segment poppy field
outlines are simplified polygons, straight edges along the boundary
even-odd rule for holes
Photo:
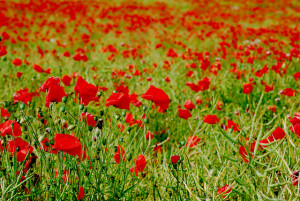
[[[26,200],[30,201],[55,200],[218,200],[298,200],[300,196],[300,56],[300,2],[295,0],[263,0],[243,1],[239,0],[217,1],[187,0],[169,1],[141,0],[137,1],[113,0],[109,1],[8,0],[0,2],[0,184],[0,200]]]

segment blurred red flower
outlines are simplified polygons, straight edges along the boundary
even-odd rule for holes
[[[151,100],[155,105],[160,107],[160,111],[164,113],[166,109],[167,110],[168,109],[170,101],[169,96],[162,90],[151,85],[149,89],[148,89],[146,93],[141,95],[142,98],[147,100]]]

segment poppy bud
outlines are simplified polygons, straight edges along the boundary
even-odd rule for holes
[[[120,142],[124,142],[124,137],[120,137]]]
[[[147,110],[147,106],[143,106],[143,110],[146,111]]]
[[[96,124],[97,128],[99,128],[101,131],[103,127],[103,119],[99,119],[97,122],[97,126]]]
[[[46,128],[46,132],[48,133],[52,133],[52,129],[50,128]]]
[[[63,107],[60,107],[60,111],[62,112],[65,112],[66,108],[65,110],[65,106],[61,106]]]
[[[101,116],[105,115],[104,114],[104,111],[102,109],[99,114]]]
[[[79,110],[83,110],[84,109],[84,105],[82,104],[80,105],[79,106]]]
[[[6,101],[4,101],[4,107],[7,107],[8,106],[8,102]]]
[[[130,132],[132,128],[130,127],[129,127],[125,130],[129,133]]]
[[[107,139],[105,138],[102,139],[102,144],[105,145],[107,144]]]
[[[85,114],[87,112],[87,108],[84,108],[83,111]]]
[[[149,123],[149,118],[145,118],[144,121],[145,123]]]
[[[22,124],[26,122],[24,118],[22,117],[20,120],[20,124]]]
[[[98,93],[97,91],[97,96],[100,97],[102,96],[102,92],[100,90]]]
[[[92,126],[88,126],[88,130],[91,131],[93,130],[93,127]]]
[[[56,119],[54,123],[56,124],[60,124],[61,120],[59,119],[57,119],[57,121]]]
[[[113,93],[117,93],[117,91],[115,90],[113,90]]]
[[[68,99],[65,95],[62,99],[62,102],[65,103],[66,103]]]
[[[126,111],[122,111],[122,115],[123,117],[126,116]]]
[[[130,152],[127,157],[127,160],[130,161],[131,161],[132,157],[132,154]]]
[[[118,114],[115,115],[116,120],[119,120],[120,119],[120,115]]]
[[[21,110],[25,109],[25,104],[23,103],[20,104],[20,109],[23,109]]]
[[[41,108],[39,106],[37,109],[38,114],[40,111],[41,113]]]
[[[32,103],[29,101],[26,103],[29,105]]]
[[[68,122],[64,119],[62,119],[61,122],[63,127],[66,127],[67,123]]]
[[[70,131],[71,130],[75,129],[76,127],[76,125],[71,125],[66,129]]]
[[[44,140],[45,136],[43,135],[41,135],[38,140],[40,142],[42,142]]]

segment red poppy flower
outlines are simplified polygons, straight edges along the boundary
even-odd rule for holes
[[[146,138],[147,140],[155,138],[154,137],[154,135],[149,131],[147,131],[146,136]]]
[[[2,137],[4,137],[7,133],[7,135],[16,136],[20,136],[22,133],[20,125],[15,121],[13,120],[9,120],[1,124],[0,125],[0,132]]]
[[[296,123],[292,125],[292,127],[291,125],[289,129],[295,134],[296,134],[299,139],[300,137],[300,123]]]
[[[24,161],[28,153],[31,154],[34,149],[32,146],[25,141],[22,140],[22,138],[18,137],[13,140],[7,142],[8,144],[8,151],[12,154],[10,155],[15,155],[17,161],[21,162]]]
[[[179,117],[185,119],[186,120],[190,118],[191,116],[191,115],[190,111],[186,109],[182,109],[178,108],[178,113]]]
[[[174,156],[171,156],[171,159],[172,163],[176,164],[180,159],[180,156],[176,155],[172,155]]]
[[[221,101],[217,101],[216,108],[217,110],[221,111],[223,106],[223,102]]]
[[[299,181],[299,176],[300,170],[297,170],[293,172],[291,176],[292,180],[292,184],[293,186],[297,186]]]
[[[15,59],[11,62],[16,66],[20,66],[22,63],[21,59],[15,58],[17,59]]]
[[[44,70],[44,73],[49,74],[51,74],[52,69],[51,68],[47,68],[49,69]]]
[[[6,118],[10,117],[10,115],[7,109],[1,108],[0,107],[0,111],[1,117],[8,117]]]
[[[114,156],[114,158],[117,164],[120,164],[121,160],[122,161],[124,162],[126,158],[125,154],[125,150],[120,146],[122,145],[118,145],[117,151],[116,152]]]
[[[126,93],[111,93],[111,95],[105,102],[107,107],[111,105],[121,109],[124,109],[129,110],[130,108],[130,99],[128,94]]]
[[[204,78],[198,82],[199,89],[202,91],[204,91],[208,89],[209,89],[210,82],[209,78],[206,77]]]
[[[170,78],[167,76],[166,78],[165,76],[165,81],[168,82],[170,82]]]
[[[74,136],[66,134],[61,134],[57,133],[55,136],[54,141],[54,149],[58,150],[63,151],[73,156],[78,156],[80,160],[81,159],[82,147],[80,141]]]
[[[55,86],[60,86],[60,79],[57,77],[53,77],[53,76],[49,78],[48,78],[45,83],[41,85],[40,90],[40,91],[47,92],[45,91],[49,90],[50,86],[57,85]]]
[[[143,172],[145,168],[147,163],[144,155],[142,154],[140,154],[140,156],[139,154],[135,160],[136,164],[136,169],[137,167],[138,172]]]
[[[141,96],[143,99],[150,100],[155,103],[155,105],[160,107],[160,111],[164,113],[168,108],[169,106],[170,100],[167,94],[162,90],[155,87],[151,85],[150,87],[145,94],[142,94]]]
[[[249,158],[247,151],[245,147],[246,146],[241,146],[239,150],[239,153],[245,162],[249,162],[248,158]],[[252,159],[253,156],[252,153],[254,151],[256,144],[256,142],[254,142],[250,144],[250,148],[249,151]],[[258,150],[262,150],[263,148],[262,144],[261,146],[260,144],[258,147]]]
[[[32,98],[33,94],[28,92],[28,88],[24,88],[26,89],[22,89],[17,91],[16,92],[14,95],[14,105],[17,102],[22,102],[26,104],[28,107],[28,102],[31,102],[32,100]]]
[[[77,98],[81,99],[84,105],[88,105],[90,101],[96,101],[99,99],[96,97],[98,90],[99,89],[95,86],[91,84],[90,84],[84,80],[81,76],[79,76],[74,89],[75,91],[75,101],[76,103]]]
[[[26,174],[27,172],[30,168],[35,163],[37,158],[39,158],[35,155],[33,156],[32,156],[28,159],[26,161],[24,165],[23,172],[24,173]]]
[[[299,81],[297,80],[300,79],[300,72],[298,72],[294,74],[294,77],[295,81]]]
[[[16,76],[18,77],[16,78],[19,78],[24,74],[21,72],[17,72]]]
[[[82,112],[82,116],[83,120],[87,122],[89,126],[95,127],[95,124],[98,122],[95,121],[95,117],[91,114]]]
[[[132,93],[129,97],[130,99],[130,103],[136,107],[140,107],[142,104],[142,102],[141,102],[137,99],[138,95],[137,95],[133,93],[133,95]]]
[[[0,57],[5,56],[7,53],[7,51],[5,47],[0,47]]]
[[[248,84],[244,84],[243,91],[244,94],[250,94],[252,92],[253,88],[252,83],[246,83]]]
[[[203,120],[205,123],[212,124],[217,124],[219,122],[219,118],[215,115],[205,115],[204,117],[203,115]]]
[[[220,187],[217,191],[217,194],[222,196],[223,200],[226,196],[226,194],[230,193],[232,190],[227,183],[226,185],[221,188]]]
[[[278,127],[268,136],[269,137],[265,139],[260,141],[261,144],[268,144],[270,142],[274,142],[272,141],[279,140],[285,138],[286,135],[282,128]]]
[[[52,144],[50,149],[50,143],[49,139],[45,137],[43,141],[41,142],[42,144],[43,149],[47,152],[54,153],[52,154],[57,154],[58,152],[58,150],[55,150],[53,147],[55,146],[53,145]]]
[[[191,100],[187,100],[184,105],[185,108],[189,110],[191,110],[195,108],[195,106]]]
[[[235,123],[235,122],[231,120],[227,120],[228,127],[226,128],[228,129],[232,128],[234,132],[237,131],[239,131],[240,130],[239,125]]]
[[[296,95],[296,90],[294,90],[291,88],[287,88],[283,90],[281,94],[291,97]]]
[[[192,148],[196,146],[201,140],[201,138],[199,138],[196,136],[190,136],[187,141],[186,146]]]
[[[46,98],[46,107],[49,107],[49,104],[52,102],[62,102],[62,98],[67,96],[67,95],[64,90],[64,87],[57,85],[52,85],[51,87],[50,85]]]
[[[265,85],[264,91],[267,92],[273,91],[274,87],[274,86]]]
[[[81,186],[79,190],[79,192],[77,196],[77,199],[80,201],[82,201],[84,199],[85,195],[84,188]]]
[[[136,177],[138,177],[138,171],[136,165],[134,165],[134,166],[130,168],[130,170],[131,174],[135,173]]]
[[[34,64],[33,63],[33,68],[36,72],[41,73],[44,71],[41,66]]]
[[[64,84],[66,86],[70,86],[70,83],[72,79],[70,76],[66,75],[64,75],[61,79],[61,80]]]

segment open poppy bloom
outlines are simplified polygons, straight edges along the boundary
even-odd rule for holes
[[[233,121],[228,119],[227,122],[228,125],[226,130],[231,129],[235,132],[235,131],[239,131],[240,129],[238,124],[237,124]]]
[[[52,144],[50,149],[50,143],[49,139],[45,137],[43,141],[41,142],[42,144],[43,149],[46,151],[50,153],[57,154],[58,152],[58,150],[55,150],[53,147],[55,146],[53,145]]]
[[[185,108],[189,110],[191,110],[195,108],[195,106],[191,100],[187,100],[184,105]]]
[[[17,91],[16,92],[14,95],[14,104],[18,102],[22,102],[26,104],[28,107],[28,102],[31,102],[32,100],[32,98],[33,94],[28,92],[29,91],[28,88],[24,88],[26,89],[22,89]]]
[[[60,86],[60,79],[57,77],[53,77],[53,76],[49,78],[45,81],[46,82],[42,84],[40,88],[40,91],[47,92],[49,90],[50,86]]]
[[[5,117],[9,118],[10,116],[10,115],[7,109],[1,108],[0,109],[0,115],[1,117]]]
[[[203,117],[203,121],[206,123],[211,124],[215,124],[219,123],[219,118],[215,115],[206,115],[204,116]]]
[[[128,93],[111,93],[111,95],[105,102],[107,107],[111,105],[116,107],[120,109],[124,109],[129,110],[130,108],[130,99]]]
[[[80,141],[74,136],[66,134],[62,134],[58,133],[55,135],[54,142],[54,149],[58,150],[63,151],[73,156],[78,156],[80,160],[81,159],[82,147]]]
[[[95,86],[91,84],[90,84],[84,80],[81,76],[79,76],[74,89],[75,91],[75,102],[77,102],[77,99],[80,99],[84,105],[88,105],[91,101],[97,101],[99,98],[96,97],[98,90],[99,89]]]
[[[250,94],[252,92],[253,88],[252,83],[246,83],[248,84],[244,84],[243,91],[244,94]]]
[[[32,153],[34,149],[30,144],[25,141],[22,140],[22,138],[18,137],[13,140],[7,142],[8,144],[8,151],[12,154],[10,155],[15,155],[17,161],[22,162],[24,161],[27,155]]]
[[[300,170],[297,170],[293,172],[291,176],[292,180],[292,185],[294,186],[298,185],[299,180],[299,176]]]
[[[199,90],[203,91],[207,91],[205,90],[209,89],[210,82],[209,78],[206,77],[204,78],[198,82]]]
[[[199,142],[200,142],[201,138],[199,138],[196,136],[190,136],[187,141],[186,146],[187,146],[191,148],[195,147]]]
[[[95,121],[95,117],[91,114],[82,112],[82,117],[84,121],[88,123],[89,126],[95,127],[95,126],[97,122]]]
[[[155,105],[160,107],[160,111],[164,113],[166,109],[167,110],[168,109],[170,101],[169,96],[162,90],[151,85],[149,89],[148,89],[146,93],[141,95],[142,98],[148,100],[152,101]]]
[[[230,193],[232,190],[228,184],[226,184],[226,185],[221,188],[220,187],[217,191],[217,194],[222,196],[223,200],[226,196],[226,194]]]
[[[278,127],[268,136],[268,138],[261,140],[260,143],[263,147],[263,144],[267,144],[276,140],[280,140],[284,138],[285,138],[286,135],[282,128]]]
[[[252,159],[253,155],[251,154],[253,153],[256,145],[256,142],[254,142],[250,144],[250,148],[250,150],[248,145],[247,147],[248,147],[250,154],[251,155],[249,156],[247,151],[245,147],[246,146],[241,146],[239,149],[239,153],[245,162],[249,162],[249,160],[248,160],[250,156]],[[258,146],[258,150],[262,150],[263,148],[263,146],[259,144]]]
[[[33,63],[33,68],[36,72],[41,73],[44,71],[42,67],[38,65],[34,64]]]
[[[79,190],[79,192],[77,196],[77,199],[80,201],[84,199],[85,195],[84,188],[81,186]]]
[[[283,90],[281,94],[284,95],[291,97],[296,95],[296,90],[294,90],[291,88],[287,88]]]
[[[145,168],[147,163],[144,155],[142,154],[140,154],[135,160],[134,158],[136,165],[135,163],[135,167],[134,165],[130,170],[131,173],[135,172],[135,175],[138,176],[138,172],[143,172]]]
[[[182,118],[186,120],[190,118],[191,116],[191,114],[189,110],[185,109],[180,109],[179,107],[178,112],[178,114],[180,118]]]
[[[180,160],[180,156],[176,155],[172,155],[174,156],[171,156],[171,160],[173,164],[175,164]]]
[[[70,85],[72,78],[70,76],[66,75],[64,75],[61,79],[61,80],[64,84],[66,86],[70,86]]]
[[[122,161],[124,162],[126,158],[125,154],[125,150],[122,148],[120,144],[119,144],[116,152],[114,156],[114,158],[117,164],[120,164],[121,160]]]
[[[296,134],[299,139],[300,137],[300,117],[298,116],[293,117],[290,121],[292,124],[293,125],[289,127],[290,130],[295,134]]]
[[[7,135],[16,136],[20,136],[22,133],[20,125],[16,121],[12,120],[9,120],[1,124],[0,125],[0,132],[2,137],[4,137],[7,133]]]
[[[57,85],[53,85],[49,87],[48,92],[46,98],[46,107],[49,107],[50,103],[53,102],[62,102],[62,98],[67,96],[67,95],[64,90],[64,87]]]

